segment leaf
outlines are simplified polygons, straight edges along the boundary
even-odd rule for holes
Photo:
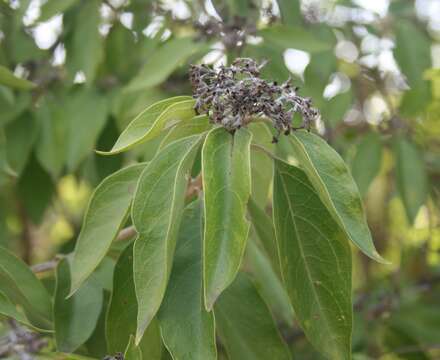
[[[14,304],[18,304],[22,306],[25,312],[26,316],[33,325],[45,329],[51,329],[52,305],[49,294],[43,285],[36,277],[23,261],[18,258],[13,254],[4,248],[0,246],[0,291],[11,300]]]
[[[9,177],[16,177],[17,175],[11,167],[8,161],[7,150],[7,143],[5,134],[2,128],[0,128],[0,184],[1,186],[3,182],[3,178],[6,174],[6,178]]]
[[[427,69],[431,67],[431,43],[428,37],[423,34],[411,21],[400,19],[396,23],[396,36],[394,53],[396,60],[402,71],[406,76],[411,89],[405,93],[401,103],[402,111],[408,114],[414,115],[422,111],[430,100],[430,90],[428,82],[423,77],[423,72]]]
[[[382,159],[382,146],[380,136],[375,133],[370,133],[364,137],[357,147],[355,156],[352,162],[352,173],[360,192],[361,196],[365,196],[371,183],[380,171]]]
[[[82,71],[86,79],[86,83],[91,84],[95,79],[99,64],[101,63],[104,54],[103,47],[103,38],[99,32],[99,25],[101,22],[100,10],[101,0],[89,0],[82,3],[77,12],[74,13],[73,24],[69,24],[73,29],[72,35],[66,39],[65,45],[67,53],[66,64],[70,76],[72,80],[77,72]]]
[[[37,85],[25,79],[16,76],[7,68],[1,65],[0,66],[0,84],[14,89],[21,90],[30,90],[32,89]]]
[[[7,152],[9,163],[16,173],[19,174],[23,171],[29,158],[32,148],[36,140],[38,129],[36,121],[31,113],[25,113],[17,119],[6,126],[5,130],[7,141]]]
[[[82,227],[76,245],[72,260],[71,269],[72,276],[71,281],[71,288],[69,296],[76,292],[83,283],[93,272],[105,256],[111,244],[118,234],[120,229],[124,225],[128,215],[133,196],[133,193],[140,175],[146,164],[137,164],[122,169],[107,177],[95,190],[90,199],[84,218]]]
[[[302,23],[302,16],[300,8],[300,0],[277,0],[277,4],[278,4],[282,22],[287,25],[298,25]]]
[[[67,153],[68,141],[65,140],[68,138],[68,116],[65,115],[66,101],[63,97],[56,97],[42,103],[36,112],[36,118],[40,125],[40,130],[36,145],[36,155],[43,168],[55,179],[60,175],[65,164]]]
[[[273,166],[272,159],[268,157],[268,155],[262,151],[257,150],[255,151],[251,151],[251,163],[252,185],[252,196],[258,206],[263,207],[267,204],[272,183],[273,175]],[[253,123],[248,127],[252,134],[252,143],[255,144],[261,145],[268,150],[273,150],[273,145],[271,142],[273,135],[264,123]]]
[[[250,267],[257,290],[261,296],[268,305],[272,313],[278,318],[282,319],[284,323],[291,327],[294,325],[294,315],[290,300],[282,283],[279,269],[274,269],[269,258],[256,242],[254,238],[252,241],[248,241],[248,244],[246,254],[246,264]]]
[[[303,28],[283,25],[274,25],[259,31],[259,35],[262,36],[265,42],[283,49],[292,48],[312,53],[316,53],[334,48],[334,42],[323,41],[312,32],[308,31]]]
[[[70,289],[70,273],[68,260],[62,259],[58,265],[56,271],[56,283],[54,299],[54,310],[55,340],[58,351],[67,352],[73,352],[80,346],[85,343],[92,334],[98,321],[101,312],[103,301],[103,289],[92,281],[87,282],[70,298],[66,299]]]
[[[66,158],[67,167],[70,172],[74,171],[86,157],[92,153],[99,135],[103,129],[107,120],[108,108],[106,98],[95,91],[91,90],[85,90],[70,95],[65,111],[67,111],[66,118],[68,129],[68,142]]]
[[[387,264],[388,262],[381,257],[376,250],[366,221],[366,217],[364,211],[357,187],[345,163],[336,151],[332,148],[321,138],[313,134],[303,131],[297,131],[290,138],[296,152],[299,161],[313,186],[317,191],[319,196],[330,212],[352,242],[369,257],[381,263]]]
[[[276,159],[273,201],[276,236],[280,257],[283,280],[298,320],[309,340],[315,347],[330,359],[351,359],[352,306],[351,299],[351,251],[344,233],[332,217],[303,171]]]
[[[252,136],[246,129],[241,129],[232,135],[223,128],[215,128],[209,132],[202,149],[202,173],[205,209],[205,224],[203,246],[203,265],[204,299],[206,309],[210,311],[219,295],[227,288],[234,279],[240,266],[246,245],[249,229],[249,224],[245,217],[247,203],[251,190],[250,147]]]
[[[41,7],[41,13],[39,18],[37,19],[41,22],[44,22],[50,19],[54,16],[56,15],[64,12],[70,8],[78,2],[78,0],[48,0],[48,1],[44,3]]]
[[[136,331],[136,321],[138,308],[137,304],[133,274],[133,244],[131,244],[124,249],[119,258],[115,268],[113,282],[113,291],[106,319],[106,337],[109,353],[114,353],[121,352],[128,346],[131,335],[134,335]],[[153,360],[160,359],[162,351],[162,345],[159,330],[158,321],[152,320],[143,337],[139,346],[146,359]]]
[[[266,214],[264,210],[259,207],[251,196],[248,203],[248,211],[251,222],[256,233],[263,247],[269,258],[272,265],[274,271],[278,274],[280,274],[280,266],[274,227],[272,219]]]
[[[133,336],[130,336],[129,342],[125,351],[124,356],[124,360],[142,360],[142,353],[141,349],[137,346],[135,344],[135,340]]]
[[[175,360],[204,360],[217,359],[217,354],[215,340],[214,314],[206,312],[203,303],[202,280],[202,230],[201,203],[196,200],[185,209],[180,230],[172,271],[165,296],[158,314],[162,338],[168,350]]]
[[[177,141],[171,144],[158,153],[141,174],[135,194],[132,209],[132,215],[133,223],[139,235],[135,241],[134,250],[134,279],[138,304],[136,343],[138,344],[144,332],[156,313],[164,296],[171,269],[176,240],[184,205],[184,200],[186,188],[193,162],[202,139],[200,134]]]
[[[269,359],[286,360],[291,359],[291,355],[277,330],[270,313],[265,303],[259,296],[254,286],[247,276],[240,273],[230,287],[225,290],[216,303],[214,309],[217,329],[219,333],[222,343],[225,347],[230,359],[251,360],[265,360]]]
[[[192,55],[201,49],[203,45],[195,42],[192,38],[186,37],[174,38],[168,41],[156,50],[134,78],[126,87],[126,91],[134,91],[141,90],[158,85],[167,79],[175,70],[180,65],[188,59]]]
[[[0,315],[1,315],[12,318],[13,319],[24,325],[35,329],[39,330],[33,326],[22,312],[18,311],[17,307],[12,303],[4,293],[0,291]]]
[[[420,208],[426,201],[428,194],[428,183],[426,171],[421,155],[415,146],[402,137],[398,137],[395,141],[396,175],[396,179],[397,187],[405,207],[407,217],[411,224],[414,223],[415,219]]]
[[[188,136],[199,134],[203,133],[211,128],[213,126],[209,123],[207,115],[200,115],[194,117],[188,121],[180,122],[172,128],[162,141],[159,147],[159,150],[163,148],[167,145],[175,141]]]
[[[177,122],[193,117],[195,115],[193,108],[195,102],[186,96],[179,96],[157,102],[148,107],[137,116],[126,128],[119,137],[112,149],[108,152],[97,152],[104,155],[113,155],[130,149],[137,145],[145,142],[155,137],[164,129]]]

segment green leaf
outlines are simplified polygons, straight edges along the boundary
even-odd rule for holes
[[[132,217],[134,225],[139,235],[135,241],[134,252],[134,279],[138,304],[138,309],[136,342],[139,342],[145,330],[156,313],[162,301],[170,274],[177,235],[183,210],[186,187],[195,156],[202,140],[202,135],[195,135],[178,141],[171,144],[158,153],[141,174],[135,194],[132,209]]]
[[[411,89],[405,93],[401,103],[402,111],[408,114],[413,115],[422,111],[431,98],[429,84],[423,77],[423,72],[427,69],[431,67],[431,43],[428,37],[417,28],[414,23],[400,18],[396,23],[396,45],[394,51],[395,58],[402,71],[406,76]]]
[[[299,27],[295,27],[283,25],[275,25],[264,29],[259,32],[259,35],[262,36],[265,42],[283,49],[292,48],[312,53],[316,53],[334,48],[334,42],[323,41],[312,32]]]
[[[360,192],[361,196],[365,196],[371,183],[380,171],[382,159],[382,146],[380,136],[375,133],[370,133],[364,137],[357,147],[355,155],[352,161],[351,170]]]
[[[36,121],[31,113],[25,113],[17,119],[6,126],[5,130],[7,141],[7,154],[9,163],[16,173],[19,174],[23,171],[29,158],[32,148],[36,140],[38,129]]]
[[[7,143],[5,134],[2,128],[0,128],[0,186],[5,181],[4,177],[16,177],[17,175],[14,171],[10,166],[8,161],[7,148]]]
[[[167,145],[175,141],[188,136],[199,134],[203,133],[211,128],[212,126],[209,122],[207,115],[198,115],[187,121],[180,122],[172,128],[162,141],[159,146],[159,150],[163,148]]]
[[[168,41],[159,48],[153,53],[139,72],[127,86],[126,91],[132,91],[143,90],[150,87],[156,86],[164,81],[184,62],[192,55],[201,49],[202,45],[196,42],[191,38],[187,37],[181,38],[174,38]]]
[[[52,17],[65,11],[72,7],[74,4],[78,2],[78,0],[48,0],[48,1],[44,3],[41,7],[41,13],[39,18],[37,19],[41,22],[44,22],[52,18]]]
[[[302,16],[300,8],[300,0],[277,0],[281,17],[282,23],[288,25],[294,25],[299,26],[302,22]]]
[[[68,140],[66,141],[68,134],[68,117],[65,113],[66,100],[59,96],[43,102],[36,112],[36,117],[40,124],[40,130],[36,145],[36,155],[43,168],[55,179],[59,176],[62,171],[65,164],[67,154]]]
[[[251,163],[252,185],[252,196],[256,203],[261,207],[265,207],[268,201],[273,178],[273,166],[272,159],[267,154],[259,150],[251,151]],[[248,128],[252,134],[252,143],[260,145],[270,151],[274,148],[273,144],[271,143],[273,135],[264,123],[251,123]]]
[[[18,304],[22,306],[29,321],[35,326],[45,329],[51,329],[52,309],[52,303],[49,294],[43,285],[23,261],[18,258],[13,254],[4,248],[0,246],[0,291],[10,299],[14,304]]]
[[[0,315],[6,316],[11,318],[26,326],[34,329],[38,331],[41,330],[33,326],[22,312],[18,311],[16,305],[14,305],[4,293],[0,291]]]
[[[337,152],[318,136],[304,131],[297,131],[290,138],[296,152],[299,161],[313,186],[317,191],[322,201],[326,206],[334,218],[342,228],[350,240],[369,257],[381,263],[389,263],[380,256],[375,248],[367,222],[363,207],[357,187],[346,165]]]
[[[138,310],[133,275],[133,244],[129,244],[124,250],[120,256],[115,268],[113,282],[113,291],[106,319],[106,336],[109,352],[114,353],[121,352],[126,349],[129,343],[130,337],[136,333],[136,322]],[[139,347],[144,355],[144,359],[155,360],[161,359],[162,345],[159,330],[158,322],[153,320],[145,332]]]
[[[70,289],[70,273],[69,264],[67,259],[62,259],[58,265],[56,271],[56,285],[54,299],[54,310],[55,340],[58,351],[67,352],[73,352],[80,346],[85,343],[92,334],[98,321],[101,312],[103,301],[103,289],[93,281],[88,281],[70,298],[66,299]]]
[[[407,216],[410,223],[414,223],[415,219],[420,208],[426,201],[428,194],[428,183],[426,171],[421,155],[415,146],[402,137],[398,137],[395,141],[396,175],[396,179],[397,187],[405,207]]]
[[[129,342],[126,349],[124,353],[124,360],[141,360],[143,359],[142,354],[140,347],[136,346],[134,336],[130,336]]]
[[[73,34],[67,38],[65,43],[67,52],[66,65],[72,80],[77,72],[82,71],[86,78],[86,82],[89,84],[93,83],[97,73],[98,67],[102,60],[104,55],[103,46],[103,38],[99,32],[99,25],[101,22],[100,8],[101,4],[101,0],[90,0],[83,2],[74,15],[73,24],[70,24],[73,29]]]
[[[201,202],[195,201],[185,209],[183,217],[171,274],[166,293],[160,309],[158,315],[162,338],[167,348],[175,360],[204,360],[217,359],[215,337],[214,314],[206,312],[203,304],[202,281],[202,225]]]
[[[215,128],[209,132],[202,150],[202,164],[205,211],[205,220],[203,256],[204,301],[206,309],[210,311],[219,295],[229,286],[234,279],[239,269],[246,246],[249,229],[249,224],[245,217],[247,203],[251,190],[250,145],[252,137],[251,133],[245,129],[241,129],[232,135],[223,128]]]
[[[37,85],[25,79],[15,76],[9,69],[5,67],[0,65],[0,84],[12,88],[20,90],[30,90],[32,89]]]
[[[248,241],[248,244],[246,252],[246,264],[250,267],[257,290],[261,296],[269,306],[271,311],[277,318],[282,319],[284,323],[291,327],[294,325],[294,315],[290,300],[282,283],[279,268],[275,270],[269,258],[256,242],[254,238],[252,241]],[[274,240],[274,244],[276,247],[275,238]]]
[[[72,295],[91,274],[101,262],[119,231],[125,223],[133,197],[133,193],[140,174],[147,164],[137,164],[122,169],[109,176],[97,187],[92,195],[85,214],[81,231],[78,238],[73,256],[71,268],[72,277],[70,295]]]
[[[306,175],[298,168],[276,160],[273,199],[275,227],[283,279],[293,307],[300,324],[311,343],[330,359],[351,359],[352,306],[351,299],[351,251],[345,235],[324,205]]]
[[[184,96],[179,96],[157,102],[148,107],[137,116],[127,127],[121,134],[112,149],[108,152],[97,152],[104,155],[110,155],[119,153],[130,149],[137,145],[145,142],[159,135],[161,131],[172,126],[180,121],[192,118],[195,114],[193,109],[194,105],[194,101],[190,97]]]
[[[267,215],[263,209],[261,209],[251,196],[248,203],[248,212],[254,229],[265,251],[268,255],[274,271],[278,274],[280,274],[280,268],[279,257],[277,247],[273,222],[271,218]]]
[[[242,273],[240,273],[230,287],[224,291],[216,303],[214,309],[217,329],[219,333],[222,343],[225,347],[230,359],[251,360],[265,360],[270,359],[287,360],[292,358],[275,325],[268,308],[264,302],[260,297],[254,286],[247,276]]]
[[[67,167],[70,172],[74,171],[85,158],[92,153],[99,135],[106,123],[108,111],[107,101],[105,97],[93,90],[85,90],[70,95],[68,101],[65,105],[67,109],[64,109],[68,128],[68,144],[66,157]]]

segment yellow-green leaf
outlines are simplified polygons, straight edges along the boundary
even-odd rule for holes
[[[192,118],[195,114],[193,109],[194,105],[194,100],[186,96],[179,96],[157,102],[148,107],[137,116],[127,127],[121,134],[112,149],[107,152],[99,151],[98,153],[105,155],[111,155],[126,151],[159,135],[161,131],[181,121]]]
[[[5,67],[0,65],[0,84],[12,88],[20,90],[30,90],[32,89],[37,85],[25,79],[15,76],[9,69]]]
[[[351,297],[351,249],[344,233],[332,217],[303,171],[276,159],[273,201],[276,236],[281,265],[281,274],[293,307],[300,324],[309,340],[316,348],[330,359],[351,359],[352,308]]]
[[[97,187],[92,195],[85,214],[82,227],[76,245],[72,260],[71,273],[72,277],[70,295],[72,295],[93,272],[105,256],[112,242],[116,237],[119,231],[124,224],[128,214],[133,195],[134,190],[139,177],[146,164],[137,164],[122,169],[109,176]]]
[[[205,210],[205,221],[203,259],[204,297],[206,310],[210,311],[219,295],[232,283],[240,266],[245,248],[249,230],[249,224],[245,217],[247,204],[251,191],[250,146],[252,136],[250,132],[245,129],[239,129],[233,136],[223,128],[215,128],[209,132],[202,150],[202,164]]]
[[[134,225],[139,235],[135,241],[134,250],[134,279],[138,304],[138,309],[136,342],[139,342],[145,330],[157,312],[164,296],[171,269],[178,230],[184,206],[185,192],[193,162],[202,139],[202,135],[195,135],[172,143],[160,151],[144,170],[139,180],[132,206],[132,217]]]
[[[297,131],[290,138],[295,150],[295,154],[313,186],[317,191],[322,201],[326,206],[334,218],[341,227],[352,242],[369,257],[381,263],[388,263],[379,254],[375,248],[367,222],[360,196],[356,184],[343,160],[336,151],[332,148],[320,137],[311,133],[304,131]]]

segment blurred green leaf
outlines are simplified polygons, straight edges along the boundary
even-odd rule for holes
[[[195,201],[185,209],[183,217],[171,274],[166,293],[158,314],[158,318],[164,343],[174,359],[203,360],[217,359],[217,354],[215,340],[214,314],[206,312],[203,303],[202,280],[202,216],[201,205],[200,201]]]
[[[195,135],[172,143],[159,152],[143,171],[138,183],[132,207],[132,219],[138,234],[134,248],[134,278],[138,308],[136,340],[137,344],[159,308],[166,290],[167,283],[170,275],[177,235],[184,206],[184,201],[187,182],[196,154],[202,139],[201,135]]]
[[[205,211],[205,224],[203,246],[203,262],[204,298],[206,310],[210,311],[218,297],[233,281],[239,269],[246,246],[249,229],[249,224],[246,218],[246,207],[251,191],[250,146],[252,135],[247,129],[240,129],[232,135],[221,127],[212,129],[208,134],[202,150],[202,171]]]
[[[420,207],[426,202],[428,194],[428,187],[426,170],[421,155],[415,145],[411,143],[402,137],[397,137],[395,141],[396,180],[397,187],[403,202],[409,222],[414,223],[416,217]]]
[[[194,42],[192,38],[187,37],[183,38],[174,38],[168,41],[156,50],[146,62],[139,72],[127,86],[126,91],[135,91],[144,89],[155,86],[166,80],[177,68],[180,65],[204,46],[199,43]]]
[[[58,351],[67,352],[73,352],[80,346],[85,343],[92,334],[98,321],[101,312],[103,301],[103,289],[94,282],[90,281],[86,282],[74,295],[67,299],[70,288],[70,274],[69,263],[67,259],[63,259],[59,263],[56,270],[56,287],[54,297],[54,310],[55,340]]]
[[[195,114],[193,109],[194,101],[190,97],[184,96],[177,96],[153,104],[148,107],[137,116],[127,127],[122,133],[112,148],[109,152],[98,152],[105,155],[116,154],[130,149],[137,145],[147,141],[159,135],[161,131],[181,121],[191,119]]]
[[[410,115],[414,115],[422,111],[431,98],[430,93],[429,84],[423,77],[423,72],[427,69],[431,67],[431,44],[428,37],[416,27],[413,23],[403,19],[399,19],[396,23],[396,45],[394,50],[394,54],[399,65],[402,71],[406,76],[409,85],[411,89],[406,92],[402,100],[401,110],[405,113]]]
[[[381,167],[383,153],[381,140],[379,135],[375,133],[370,133],[363,137],[361,141],[357,146],[355,155],[352,161],[351,169],[353,177],[355,180],[362,198],[365,196],[371,183],[378,174]]]
[[[124,224],[128,215],[133,195],[138,179],[146,164],[137,164],[121,169],[108,177],[97,187],[92,195],[85,214],[82,227],[76,245],[71,264],[71,271],[72,275],[71,284],[70,295],[77,291],[78,289],[94,270],[102,260],[107,252],[112,242],[117,236],[119,231]]]
[[[44,22],[50,19],[54,16],[58,14],[62,13],[70,8],[78,2],[80,0],[47,0],[41,7],[41,13],[39,18],[37,19],[41,22]]]
[[[29,90],[33,89],[36,85],[33,83],[25,79],[15,76],[9,69],[5,67],[0,65],[0,84],[3,85],[16,89],[21,90]]]
[[[91,84],[95,79],[97,73],[98,67],[103,59],[104,52],[103,49],[103,39],[99,32],[99,25],[101,21],[100,11],[101,1],[97,0],[90,0],[83,2],[74,15],[72,31],[74,32],[67,38],[65,43],[67,54],[66,61],[66,65],[69,71],[69,74],[72,80],[77,72],[82,71],[85,76],[87,84]]]
[[[45,329],[49,329],[53,326],[51,325],[52,313],[52,303],[49,294],[42,284],[24,262],[6,249],[0,246],[0,291],[6,296],[15,304],[22,306],[25,312],[26,316],[33,325]]]
[[[288,25],[299,26],[302,22],[302,16],[300,6],[300,0],[277,0],[278,5],[280,10],[281,19],[284,24]]]
[[[374,245],[367,223],[363,207],[357,187],[345,163],[336,151],[332,148],[322,139],[316,135],[303,131],[298,131],[290,138],[295,150],[299,161],[313,186],[317,191],[321,199],[337,222],[342,228],[350,240],[357,246],[368,256],[381,263],[388,263],[378,253]]]
[[[311,343],[330,359],[351,359],[352,306],[351,299],[351,251],[345,235],[324,205],[304,172],[281,161],[275,160],[274,193],[273,197],[274,217],[278,250],[282,255],[280,259],[283,279],[293,307],[300,324]]]
[[[222,343],[226,349],[228,356],[231,360],[263,360],[272,359],[287,360],[292,358],[276,327],[267,306],[260,297],[253,284],[246,275],[240,273],[235,280],[222,294],[219,298],[214,307],[217,328]]]
[[[16,305],[14,305],[4,293],[0,291],[0,315],[2,315],[11,318],[28,327],[33,328],[38,331],[38,330],[42,331],[39,329],[34,327],[29,321],[24,314],[17,309]]]
[[[292,48],[312,53],[315,53],[331,49],[335,44],[335,43],[324,41],[317,37],[311,32],[299,27],[295,27],[283,25],[274,25],[259,31],[259,35],[263,37],[264,41],[283,49]]]

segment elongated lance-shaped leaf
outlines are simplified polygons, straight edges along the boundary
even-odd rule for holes
[[[117,262],[115,268],[113,280],[113,290],[106,318],[106,338],[108,346],[108,352],[112,354],[120,352],[128,347],[131,336],[134,336],[136,332],[137,304],[133,275],[133,244],[130,244],[124,249]],[[153,320],[150,324],[145,332],[139,345],[140,349],[147,359],[156,360],[160,360],[163,347],[159,332],[159,328],[157,320]]]
[[[171,129],[167,135],[164,138],[160,144],[159,149],[163,148],[170,143],[185,137],[202,133],[208,130],[212,127],[206,115],[198,115],[187,121],[181,122]]]
[[[73,256],[71,270],[72,282],[69,296],[73,294],[90,275],[96,268],[102,260],[107,252],[112,242],[116,237],[120,229],[124,224],[127,217],[135,188],[139,177],[146,164],[144,163],[130,166],[120,170],[104,179],[100,185],[96,188],[91,198],[85,214],[81,231],[78,238]]]
[[[185,209],[179,234],[172,272],[164,299],[158,314],[159,323],[163,340],[174,360],[213,360],[217,359],[215,336],[214,316],[212,312],[207,312],[203,303],[202,280],[202,217],[201,205],[199,201],[195,201]]]
[[[342,228],[350,240],[365,254],[376,261],[387,264],[388,262],[380,256],[375,247],[367,224],[366,217],[357,186],[348,169],[343,160],[336,151],[327,144],[323,139],[316,135],[303,131],[297,131],[290,138],[302,167],[319,196],[334,218]]]
[[[171,269],[176,240],[184,205],[185,192],[193,162],[202,139],[202,135],[195,135],[175,142],[166,147],[156,155],[143,172],[138,183],[132,208],[132,216],[134,225],[139,234],[135,241],[134,252],[134,278],[138,308],[136,343],[138,344],[146,328],[158,310],[164,296]]]
[[[85,343],[92,334],[98,321],[101,311],[103,303],[103,288],[95,281],[88,280],[72,297],[66,299],[70,288],[70,273],[69,264],[67,259],[62,259],[58,265],[56,271],[56,283],[54,299],[54,313],[55,339],[58,351],[67,352],[72,352]]]
[[[251,191],[250,146],[252,136],[250,132],[245,129],[241,129],[232,135],[223,128],[215,128],[208,133],[202,151],[202,168],[205,210],[205,224],[203,245],[203,266],[204,298],[206,310],[210,311],[219,295],[229,286],[234,279],[240,266],[246,245],[250,225],[245,217],[247,204]]]
[[[332,217],[303,171],[276,159],[275,168],[273,203],[275,227],[283,279],[292,304],[300,324],[311,343],[320,351],[330,359],[351,359],[352,306],[351,301],[351,252],[348,240],[340,227]]]
[[[130,336],[129,342],[126,349],[125,348],[124,356],[124,360],[141,360],[143,359],[142,354],[142,352],[139,346],[136,346],[134,336]]]
[[[14,73],[7,68],[3,66],[0,65],[0,84],[9,87],[20,90],[30,90],[32,89],[37,85],[33,83],[32,82],[22,78],[15,76]]]
[[[121,134],[110,151],[98,151],[99,154],[106,155],[112,155],[126,151],[157,136],[163,129],[182,120],[189,119],[195,115],[193,108],[194,104],[194,100],[187,96],[179,96],[163,100],[153,104],[148,107],[137,116],[127,127]]]
[[[269,309],[265,303],[261,298],[251,280],[243,273],[239,273],[233,283],[223,293],[219,298],[214,307],[214,311],[216,320],[216,326],[222,343],[226,349],[229,359],[252,360],[265,360],[269,359],[288,360],[292,358],[286,345],[283,341],[271,316]]]
[[[396,179],[397,187],[403,202],[409,222],[413,223],[421,206],[424,204],[428,196],[428,182],[425,168],[424,167],[423,159],[416,146],[412,144],[402,137],[396,137],[395,142],[396,172]]]
[[[45,329],[52,329],[52,304],[50,296],[43,284],[39,281],[35,275],[24,262],[6,249],[0,246],[0,291],[11,300],[14,304],[18,304],[22,306],[29,321],[35,326]]]

